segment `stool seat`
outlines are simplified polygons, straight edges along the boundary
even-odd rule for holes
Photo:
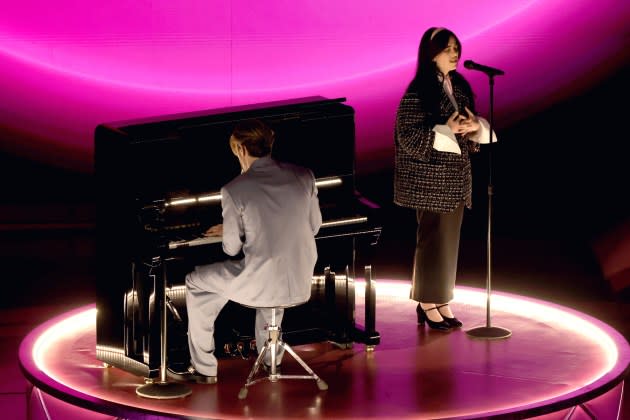
[[[285,309],[301,305],[309,302],[307,301],[309,300],[295,303],[278,305],[266,306],[259,306],[251,305],[240,303],[238,304],[247,308],[256,309]]]
[[[251,308],[260,309],[271,309],[271,321],[267,328],[268,332],[268,338],[259,353],[243,387],[239,390],[238,399],[246,399],[248,392],[248,388],[256,383],[267,380],[272,382],[276,382],[281,379],[310,379],[316,381],[319,390],[327,390],[328,386],[296,353],[289,345],[280,339],[280,327],[276,321],[276,310],[300,305],[307,302],[300,302],[300,303],[285,305],[280,305],[269,307],[263,307],[244,305]],[[283,349],[287,352],[303,367],[307,374],[305,375],[288,375],[279,373],[276,364],[276,357],[278,349]],[[268,369],[268,374],[262,377],[256,378],[256,375],[263,363],[266,352],[270,352],[271,363]]]

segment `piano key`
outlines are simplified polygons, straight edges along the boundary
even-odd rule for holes
[[[222,241],[222,237],[218,236],[200,236],[190,240],[182,239],[170,241],[167,247],[171,250],[181,248],[207,245],[217,243]],[[321,229],[331,228],[364,223],[368,222],[368,217],[364,216],[354,216],[351,217],[326,221],[322,223]],[[330,235],[322,235],[322,237],[330,237]]]
[[[190,240],[185,240],[173,241],[169,242],[168,248],[172,250],[172,249],[176,249],[185,247],[189,247],[205,245],[222,242],[222,236],[203,236],[198,238]]]

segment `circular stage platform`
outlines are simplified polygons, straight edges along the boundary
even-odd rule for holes
[[[143,398],[135,393],[145,380],[117,368],[106,367],[96,359],[95,305],[82,307],[46,322],[30,333],[20,345],[19,360],[24,375],[38,389],[66,403],[99,413],[124,418],[169,418],[236,419],[249,418],[422,419],[522,418],[540,416],[545,419],[570,417],[577,409],[594,418],[618,419],[623,384],[630,368],[630,348],[626,340],[610,326],[585,314],[548,302],[497,292],[491,294],[490,325],[510,330],[511,336],[499,339],[475,338],[466,332],[473,328],[488,325],[486,291],[458,286],[452,308],[465,327],[446,333],[432,330],[416,324],[415,303],[409,299],[409,281],[376,280],[376,328],[382,340],[371,352],[362,343],[341,350],[326,342],[295,346],[295,350],[330,387],[321,392],[312,381],[262,382],[251,387],[247,399],[239,400],[238,394],[254,362],[254,357],[219,359],[219,383],[212,385],[189,384],[192,394],[182,398],[163,400]],[[358,325],[362,323],[363,282],[356,280],[356,316]],[[286,356],[282,374],[300,373],[300,366]]]

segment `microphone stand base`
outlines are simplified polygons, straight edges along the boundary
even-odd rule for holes
[[[472,338],[483,339],[490,339],[488,340],[497,339],[502,339],[510,337],[513,333],[509,330],[504,328],[496,327],[485,326],[483,327],[479,327],[473,328],[465,332]]]
[[[154,399],[172,399],[185,397],[191,394],[192,390],[183,384],[172,382],[154,382],[138,387],[136,390],[136,394],[142,397]]]

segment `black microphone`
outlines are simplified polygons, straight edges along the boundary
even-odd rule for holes
[[[504,71],[491,67],[475,63],[471,60],[465,60],[464,63],[464,67],[471,70],[475,70],[480,71],[490,76],[500,75],[504,75]]]

